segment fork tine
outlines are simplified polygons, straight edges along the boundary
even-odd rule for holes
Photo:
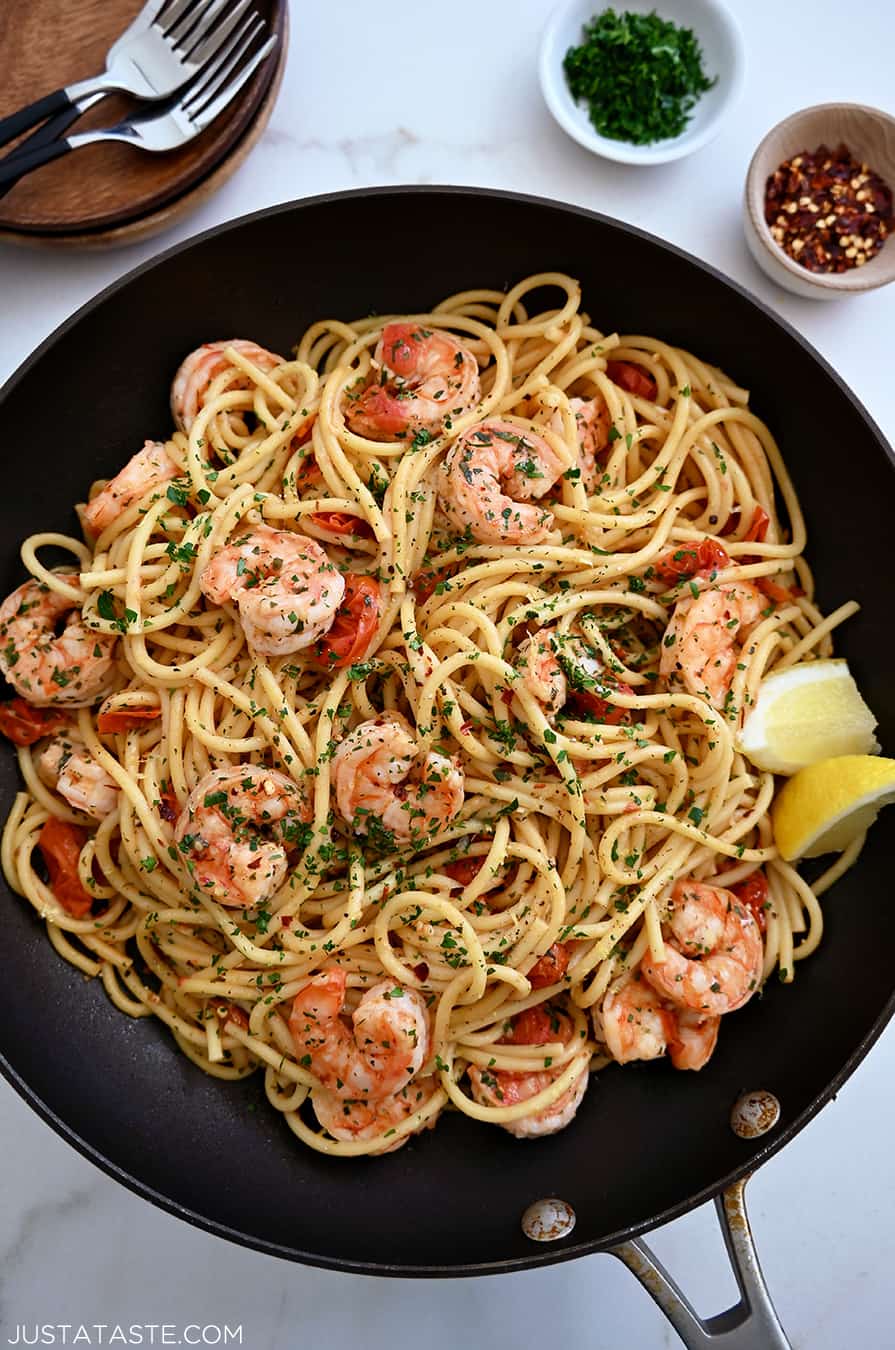
[[[178,17],[172,25],[167,28],[165,36],[171,41],[176,49],[185,50],[192,46],[198,24],[206,19],[210,11],[219,10],[224,0],[199,0],[195,4],[192,0],[180,1],[178,8]]]
[[[188,53],[190,62],[200,64],[197,58],[197,50],[202,43],[213,39],[219,24],[224,23],[229,0],[212,0],[198,12],[194,11],[190,16],[193,22],[188,35],[180,41],[180,47]]]
[[[267,40],[235,77],[211,103],[207,105],[197,114],[192,117],[192,121],[200,130],[204,130],[235,97],[274,48],[277,41],[277,34],[271,34]]]
[[[250,0],[237,0],[237,2],[222,20],[216,24],[208,34],[190,54],[190,60],[203,65],[220,49],[224,41],[249,6]]]
[[[146,28],[156,22],[158,16],[169,0],[147,0],[127,31],[132,32]]]
[[[191,117],[217,94],[222,84],[232,72],[236,64],[264,28],[263,21],[254,13],[246,18],[224,47],[204,69],[196,81],[187,92],[183,100],[184,111]]]
[[[166,0],[164,11],[157,25],[162,31],[167,37],[179,19],[193,4],[193,0]]]

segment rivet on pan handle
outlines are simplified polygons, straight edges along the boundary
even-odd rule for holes
[[[715,1204],[725,1243],[740,1293],[740,1300],[724,1312],[705,1320],[700,1318],[677,1284],[643,1240],[635,1239],[611,1249],[611,1253],[626,1264],[670,1321],[688,1350],[762,1350],[792,1350],[772,1304],[753,1241],[745,1205],[746,1178],[736,1183],[716,1198]]]

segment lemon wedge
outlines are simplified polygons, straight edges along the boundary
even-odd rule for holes
[[[775,841],[782,857],[787,861],[842,851],[874,822],[880,809],[895,800],[895,759],[863,755],[849,755],[825,759],[800,770],[783,785],[772,804],[771,815]]]
[[[738,738],[737,747],[758,768],[780,774],[791,774],[820,760],[832,757],[877,754],[880,748],[874,735],[876,719],[864,701],[844,660],[825,659],[798,664],[777,673],[771,673],[762,682],[757,699]]]

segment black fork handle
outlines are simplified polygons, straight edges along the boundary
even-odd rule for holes
[[[82,114],[84,110],[75,103],[70,103],[64,110],[51,117],[11,150],[0,162],[5,163],[7,159],[38,148],[60,137]]]
[[[49,119],[21,142],[5,157],[0,162],[0,166],[15,157],[32,151],[52,142],[62,135],[81,116],[81,109],[75,104],[70,104],[67,108]],[[13,183],[7,183],[0,187],[0,200],[12,189]]]
[[[57,140],[53,140],[32,150],[6,156],[0,163],[0,189],[6,185],[10,186],[31,171],[62,156],[74,148],[68,139],[62,138]]]
[[[67,91],[62,88],[22,108],[0,120],[0,146],[5,145],[35,125],[72,106],[72,102]]]

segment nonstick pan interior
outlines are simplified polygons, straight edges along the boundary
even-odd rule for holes
[[[453,1115],[391,1157],[351,1162],[327,1159],[301,1147],[265,1101],[260,1078],[236,1086],[209,1079],[180,1055],[161,1023],[128,1020],[111,1007],[98,981],[88,982],[56,956],[27,904],[3,888],[7,979],[0,983],[0,1056],[9,1081],[74,1145],[138,1192],[217,1233],[284,1256],[341,1268],[401,1274],[475,1273],[532,1265],[596,1249],[681,1212],[782,1144],[831,1094],[879,1033],[890,1010],[895,912],[889,901],[891,858],[884,824],[873,831],[858,865],[823,900],[827,929],[820,952],[799,966],[794,987],[776,984],[724,1023],[717,1054],[698,1076],[653,1063],[601,1072],[571,1127],[553,1138],[530,1143]],[[11,381],[2,400],[6,492],[0,502],[3,595],[22,579],[17,542],[32,530],[73,530],[73,507],[93,477],[112,472],[143,440],[168,434],[167,388],[181,356],[203,341],[241,335],[286,352],[313,318],[418,310],[461,288],[508,285],[532,271],[564,269],[581,279],[587,309],[602,331],[648,332],[690,349],[752,389],[752,406],[777,436],[803,501],[820,602],[827,611],[854,594],[863,607],[837,640],[878,718],[883,747],[895,748],[895,688],[888,673],[895,655],[889,596],[890,538],[868,528],[893,493],[892,455],[860,406],[814,352],[745,292],[677,250],[601,216],[528,198],[469,189],[392,189],[322,198],[272,210],[212,232],[120,282],[58,331]],[[521,1234],[520,1216],[530,1201],[552,1194],[573,1204],[578,1224],[567,1242],[536,1248]],[[727,1125],[731,1105],[742,1090],[764,1087],[780,1097],[782,1122],[760,1142],[738,1140]],[[0,810],[6,815],[18,784],[14,754],[0,750]]]

